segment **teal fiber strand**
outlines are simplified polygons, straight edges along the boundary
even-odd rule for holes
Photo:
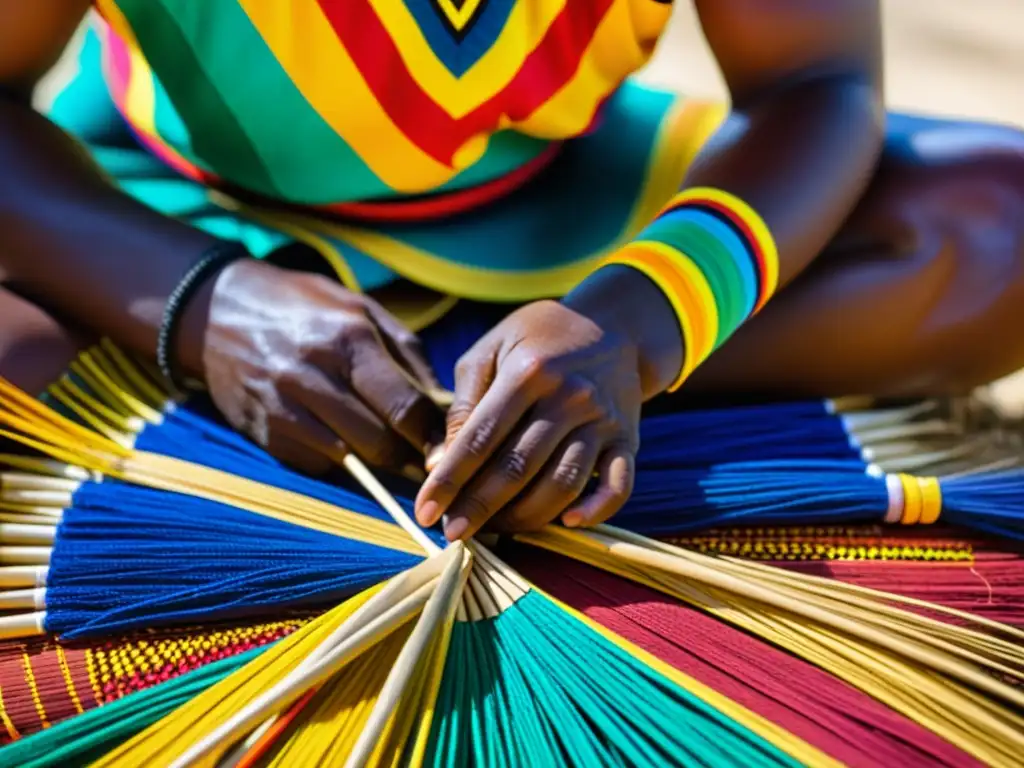
[[[0,749],[0,768],[45,768],[52,766],[86,765],[129,739],[251,661],[269,646],[265,646],[211,663],[181,676],[137,692],[59,723],[47,729],[31,735]]]
[[[468,764],[497,768],[515,765],[587,765],[620,766],[676,765],[730,766],[740,764],[753,768],[798,765],[788,755],[679,686],[575,618],[540,593],[533,590],[496,618],[456,623],[429,742],[435,768]]]

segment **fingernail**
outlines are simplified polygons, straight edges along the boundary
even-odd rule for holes
[[[419,523],[424,526],[433,526],[441,515],[441,511],[438,504],[433,501],[427,501],[416,511],[416,517]]]
[[[561,519],[564,526],[572,528],[577,527],[583,522],[583,514],[577,510],[573,510],[563,514]]]
[[[438,445],[429,451],[426,458],[425,465],[427,472],[431,472],[439,464],[443,457],[445,452],[445,446],[443,445]]]
[[[444,533],[449,542],[453,542],[464,537],[469,527],[469,522],[468,518],[463,517],[447,518],[444,524]]]
[[[413,481],[422,483],[426,478],[426,473],[423,468],[415,464],[406,464],[401,470],[401,474],[408,479]]]

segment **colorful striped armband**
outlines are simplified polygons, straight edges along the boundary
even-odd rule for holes
[[[635,239],[612,255],[603,265],[620,264],[639,270],[660,287],[669,300],[678,318],[685,345],[685,357],[680,374],[668,391],[675,391],[701,362],[723,343],[749,317],[758,312],[775,291],[778,280],[778,253],[771,234],[761,217],[741,199],[721,190],[709,188],[691,188],[678,193]]]

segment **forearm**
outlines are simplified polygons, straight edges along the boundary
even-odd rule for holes
[[[0,375],[26,391],[36,394],[41,392],[64,372],[86,340],[73,333],[53,317],[36,306],[0,287]]]
[[[117,190],[99,171],[76,142],[43,117],[18,104],[0,99],[0,262],[0,278],[17,287],[20,292],[74,322],[141,353],[153,355],[165,302],[189,266],[216,241],[205,233],[154,212]]]
[[[878,160],[884,140],[884,111],[879,87],[869,76],[842,75],[812,79],[740,105],[695,162],[683,187],[709,187],[728,191],[749,204],[762,217],[775,242],[779,259],[779,287],[788,283],[819,255],[863,194]]]

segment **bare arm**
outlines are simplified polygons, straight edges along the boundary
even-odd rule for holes
[[[515,528],[534,528],[561,515],[566,525],[597,524],[616,512],[631,493],[641,402],[667,389],[679,375],[685,350],[679,323],[664,294],[640,272],[619,264],[595,272],[559,304],[538,302],[513,313],[459,361],[454,404],[449,412],[447,449],[418,495],[417,516],[425,524],[444,516],[449,539],[469,536],[502,508],[502,524]],[[780,284],[788,283],[814,260],[856,204],[878,159],[883,141],[879,7],[874,0],[695,0],[705,32],[732,93],[734,116],[697,160],[686,185],[716,187],[748,202],[767,223],[780,253]],[[595,469],[602,480],[592,492],[579,496]]]
[[[325,278],[288,272],[250,259],[232,263],[206,282],[186,307],[175,348],[181,370],[204,379],[213,398],[229,421],[280,457],[309,471],[324,471],[350,447],[373,463],[402,468],[433,443],[444,424],[440,412],[396,367],[378,341],[381,335],[389,338],[412,370],[427,369],[407,332],[370,299],[351,294]],[[152,211],[119,191],[102,176],[78,143],[26,105],[31,85],[56,57],[89,3],[65,0],[0,0],[0,130],[0,280],[58,315],[143,354],[153,356],[167,300],[191,266],[217,240],[199,230]]]
[[[0,0],[0,135],[0,252],[0,277],[45,306],[59,308],[61,315],[138,351],[153,354],[164,301],[198,254],[215,242],[209,235],[151,211],[120,192],[105,179],[77,142],[28,106],[32,86],[57,58],[90,4],[76,0],[40,0],[30,3]],[[199,344],[190,344],[188,353],[195,357]]]

